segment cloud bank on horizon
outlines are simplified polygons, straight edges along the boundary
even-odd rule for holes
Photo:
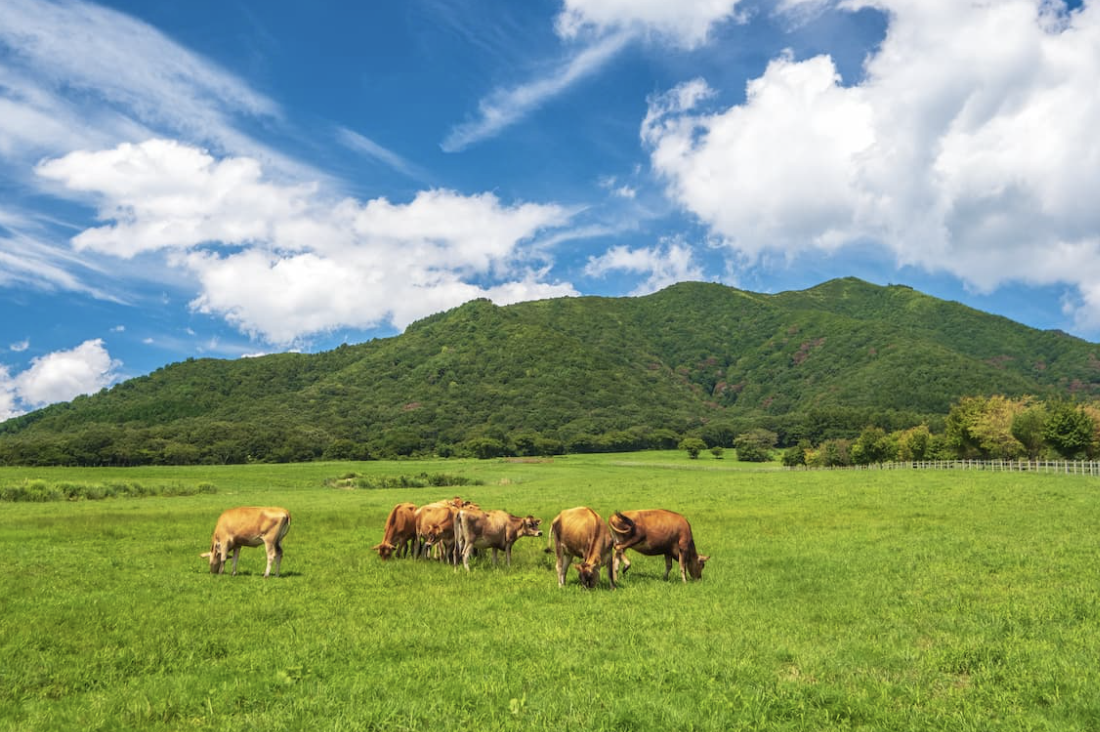
[[[362,132],[358,122],[305,114],[276,88],[194,50],[145,20],[84,0],[6,0],[0,24],[0,166],[8,181],[0,208],[0,294],[44,313],[59,298],[148,311],[155,301],[184,304],[160,322],[189,333],[188,317],[216,321],[260,350],[296,348],[344,333],[403,328],[413,320],[481,296],[502,304],[561,295],[644,294],[684,279],[763,280],[815,258],[834,258],[842,276],[846,253],[953,279],[978,293],[1017,285],[1060,288],[1067,328],[1100,334],[1100,136],[1100,11],[1093,0],[951,0],[563,0],[553,15],[523,19],[531,39],[507,43],[453,23],[455,37],[500,56],[525,60],[509,73],[478,74],[443,126],[409,129],[395,150]],[[0,332],[11,344],[0,361],[0,419],[104,387],[124,373],[103,326],[67,344],[49,345],[35,332]],[[588,119],[614,118],[615,151],[593,160],[575,136]],[[825,19],[879,18],[882,32],[857,44],[827,36]],[[730,54],[765,36],[758,68],[729,74]],[[571,179],[578,181],[551,195],[537,183],[546,174]],[[348,152],[371,165],[374,176],[360,179],[345,160]],[[442,11],[432,0],[416,0],[425,18]],[[640,91],[614,100],[611,88]],[[407,105],[416,91],[405,89],[396,98]],[[659,68],[662,87],[644,73]],[[858,50],[862,64],[845,63]]]

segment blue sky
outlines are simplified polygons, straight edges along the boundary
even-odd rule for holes
[[[555,296],[645,294],[682,280],[717,281],[761,293],[800,289],[849,274],[881,284],[902,283],[1040,328],[1059,328],[1093,341],[1100,337],[1100,16],[1096,2],[1042,0],[431,0],[367,3],[273,0],[0,1],[0,420],[192,357],[232,358],[288,350],[317,351],[399,332],[416,319],[482,296],[501,304]]]

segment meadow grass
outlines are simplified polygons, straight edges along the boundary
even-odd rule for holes
[[[0,484],[23,481],[217,485],[217,494],[53,503],[0,503],[0,729],[545,730],[1100,730],[1100,531],[1100,483],[1087,477],[946,471],[783,472],[670,452],[557,458],[544,462],[458,460],[130,469],[0,469]],[[572,570],[566,588],[558,588],[545,538],[519,540],[509,569],[475,559],[470,573],[432,562],[381,560],[372,552],[390,507],[405,500],[420,504],[457,494],[494,508],[551,519],[562,509],[589,504],[605,517],[615,509],[668,507],[690,518],[700,551],[712,556],[700,583],[663,582],[664,560],[637,556],[618,590],[582,591]],[[211,576],[203,558],[218,513],[231,505],[282,504],[294,514],[280,578],[263,579],[263,551],[243,549],[238,577]],[[427,472],[482,482],[457,488],[346,489],[331,481],[353,473],[375,484]]]

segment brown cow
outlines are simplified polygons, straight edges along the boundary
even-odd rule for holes
[[[696,580],[700,579],[705,563],[710,558],[697,553],[690,525],[682,515],[665,509],[644,510],[621,512],[616,511],[608,521],[614,539],[615,549],[614,563],[617,572],[620,564],[625,565],[619,574],[624,575],[630,567],[630,562],[625,556],[625,551],[628,547],[647,556],[664,555],[666,566],[664,579],[668,580],[674,558],[679,560],[682,581],[686,583],[688,573]]]
[[[282,541],[290,527],[291,515],[284,507],[238,507],[226,511],[219,517],[211,541],[211,551],[199,555],[208,559],[211,573],[222,574],[228,555],[232,551],[232,575],[236,574],[239,555],[241,546],[257,547],[262,544],[266,547],[267,566],[263,577],[269,577],[273,563],[278,577],[283,554]]]
[[[572,557],[579,557],[582,561],[576,565],[582,587],[589,589],[598,585],[601,564],[607,564],[611,589],[615,589],[615,567],[612,561],[613,546],[611,534],[600,516],[589,507],[576,507],[561,512],[552,522],[551,533],[555,553],[559,586],[564,587],[569,562]]]
[[[457,550],[467,571],[469,571],[469,558],[474,549],[492,548],[492,561],[495,566],[498,560],[498,549],[505,552],[507,565],[510,566],[512,546],[520,538],[525,536],[536,537],[543,536],[540,528],[541,520],[529,515],[523,518],[514,516],[504,510],[496,510],[485,512],[478,510],[464,509],[458,512],[455,527]]]
[[[415,516],[416,535],[420,544],[417,556],[428,556],[433,546],[440,545],[443,549],[442,558],[455,565],[454,518],[462,502],[457,496],[456,499],[431,503],[416,509]]]
[[[407,556],[410,546],[416,539],[416,522],[415,518],[416,506],[412,503],[398,503],[391,511],[386,521],[382,542],[373,548],[378,554],[382,560],[387,560],[395,553],[399,556]]]

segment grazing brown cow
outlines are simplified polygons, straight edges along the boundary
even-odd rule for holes
[[[262,544],[266,547],[267,566],[263,577],[269,577],[273,563],[278,577],[283,554],[282,541],[290,527],[291,515],[284,507],[238,507],[226,511],[219,517],[212,538],[210,551],[199,555],[208,559],[211,573],[222,574],[229,553],[232,552],[232,575],[236,574],[239,555],[241,546],[257,547]]]
[[[608,521],[614,541],[615,549],[614,563],[616,570],[623,565],[620,575],[625,575],[631,564],[625,556],[625,549],[630,548],[647,556],[664,555],[666,566],[664,580],[668,579],[674,559],[678,559],[682,579],[686,584],[688,572],[694,580],[700,579],[705,563],[710,558],[697,553],[690,525],[682,515],[662,509],[615,512]]]
[[[587,507],[576,507],[561,512],[552,522],[551,533],[555,553],[559,586],[564,586],[569,562],[572,557],[579,557],[582,561],[576,565],[582,587],[589,589],[598,585],[601,564],[607,564],[611,589],[615,589],[615,569],[612,560],[613,545],[611,535],[605,523],[595,511]]]
[[[407,556],[410,546],[416,539],[416,522],[415,518],[416,506],[412,503],[398,503],[391,511],[386,521],[382,542],[373,548],[378,554],[382,560],[387,560],[396,553],[397,556]]]
[[[457,550],[467,571],[469,571],[469,558],[474,549],[492,549],[492,561],[495,566],[498,560],[498,550],[505,551],[506,561],[510,567],[512,546],[520,538],[525,536],[536,537],[543,536],[540,528],[541,520],[529,515],[523,518],[514,516],[504,510],[496,510],[485,512],[479,510],[463,509],[458,512],[455,524]]]
[[[455,545],[454,530],[454,517],[458,510],[453,501],[441,501],[425,505],[416,510],[415,515],[416,534],[422,545],[418,547],[418,556],[428,556],[433,546],[440,545],[444,550],[441,559],[445,558],[450,563],[455,564],[454,549]]]

